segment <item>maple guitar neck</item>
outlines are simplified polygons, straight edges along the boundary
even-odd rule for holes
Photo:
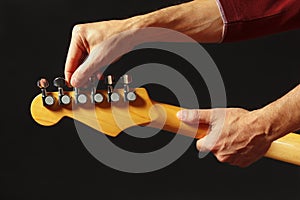
[[[111,103],[107,101],[107,91],[97,91],[103,94],[104,98],[103,102],[96,104],[87,103],[82,105],[78,104],[60,105],[56,102],[50,106],[44,106],[42,98],[42,94],[37,95],[33,100],[31,104],[31,115],[36,122],[44,126],[49,126],[54,125],[59,122],[62,118],[67,117],[72,118],[109,136],[115,137],[124,130],[130,127],[139,125],[143,126],[147,125],[154,128],[160,129],[194,138],[202,138],[208,133],[208,125],[202,124],[193,125],[182,122],[176,117],[176,113],[183,108],[175,106],[161,103],[151,100],[145,88],[136,88],[135,91],[137,98],[134,102],[127,102],[120,101],[117,103]],[[297,165],[300,166],[300,134],[290,133],[274,141],[265,155],[266,157]],[[48,92],[47,96],[53,96],[56,101],[59,97],[57,92]],[[74,97],[74,91],[66,91],[65,94],[71,97]],[[114,90],[117,92],[122,95],[122,90]]]
[[[203,124],[204,125],[195,126],[189,125],[182,123],[176,118],[176,113],[183,108],[175,106],[156,102],[152,101],[153,103],[158,109],[161,114],[158,116],[162,116],[164,118],[158,118],[155,123],[152,123],[151,126],[155,128],[162,128],[162,129],[170,132],[179,133],[188,136],[193,137],[198,139],[203,137],[207,134],[208,126]],[[293,164],[300,166],[300,135],[296,133],[290,133],[274,141],[273,141],[269,149],[265,155],[265,157],[271,158],[277,160]]]

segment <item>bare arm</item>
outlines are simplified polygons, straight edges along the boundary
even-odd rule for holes
[[[219,9],[215,0],[195,0],[193,1],[173,6],[172,6],[149,13],[122,20],[114,20],[76,25],[73,30],[72,37],[65,65],[65,79],[75,87],[79,87],[83,85],[93,73],[94,73],[102,66],[108,64],[111,60],[108,59],[110,55],[114,54],[120,47],[124,47],[124,43],[128,44],[128,39],[131,33],[121,34],[129,30],[136,30],[148,27],[159,27],[166,28],[181,32],[189,36],[197,41],[205,43],[212,42],[216,43],[222,41],[223,23]],[[93,51],[97,51],[97,55],[102,55],[102,58],[97,58],[97,65],[95,65],[96,59],[92,61],[83,63],[83,60],[90,55]],[[103,47],[96,49],[101,44]],[[160,36],[157,36],[158,42]],[[100,49],[106,49],[104,51]],[[113,36],[118,36],[114,38]]]
[[[300,130],[300,84],[293,89],[281,98],[271,103],[260,110],[260,115],[263,121],[266,121],[266,133],[270,136],[273,141],[285,135],[290,132]]]
[[[169,7],[147,14],[139,16],[134,17],[128,20],[130,24],[131,22],[136,28],[153,27],[159,27],[166,28],[178,31],[187,35],[195,40],[199,42],[206,43],[211,42],[216,43],[222,41],[223,23],[219,9],[219,8],[215,0],[195,0],[190,2],[174,6]]]

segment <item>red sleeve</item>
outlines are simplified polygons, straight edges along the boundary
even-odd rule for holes
[[[229,42],[254,38],[261,36],[287,31],[294,29],[300,28],[300,0],[217,0],[225,24],[224,31],[223,42]]]

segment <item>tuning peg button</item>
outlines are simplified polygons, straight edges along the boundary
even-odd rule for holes
[[[37,81],[37,86],[41,89],[45,89],[49,87],[49,82],[46,80],[48,79],[42,78]]]
[[[122,77],[123,81],[123,83],[128,85],[129,84],[132,82],[132,77],[130,75],[126,74],[125,73]]]
[[[106,78],[106,82],[108,85],[112,85],[114,82],[114,77],[112,75],[108,75]]]
[[[55,87],[61,88],[65,86],[66,84],[66,83],[65,79],[61,77],[58,77],[54,79],[53,83]]]
[[[42,78],[37,81],[37,86],[41,89],[42,95],[43,104],[46,106],[52,106],[55,102],[54,97],[51,97],[53,96],[47,94],[46,88],[50,87],[49,86],[49,82],[44,78]]]
[[[68,104],[71,102],[71,98],[68,95],[64,94],[63,88],[66,84],[66,83],[65,79],[61,77],[58,77],[54,79],[53,83],[55,87],[58,87],[59,99],[59,104],[67,105]]]

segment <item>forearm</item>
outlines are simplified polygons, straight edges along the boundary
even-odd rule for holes
[[[266,128],[266,133],[270,135],[271,139],[274,140],[283,136],[288,133],[298,130],[300,130],[300,84],[285,95],[277,100],[260,109],[261,117],[262,121],[265,122]]]
[[[212,42],[215,43],[222,41],[223,23],[220,12],[215,0],[195,0],[193,1],[169,7],[162,9],[143,15],[135,16],[124,21],[127,23],[126,27],[137,28],[158,27],[165,28],[177,31],[185,34],[199,42],[208,43]]]

